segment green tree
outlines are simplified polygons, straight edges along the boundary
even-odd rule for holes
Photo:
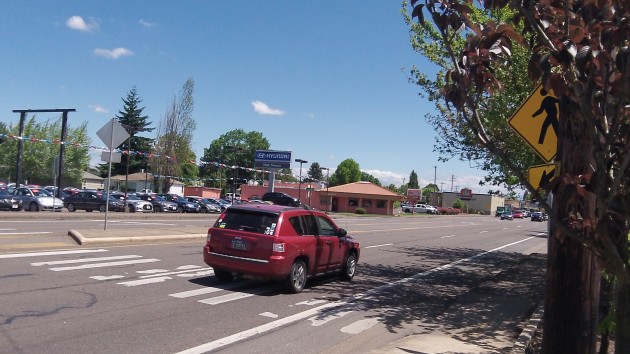
[[[321,169],[321,167],[318,162],[313,162],[310,166],[309,170],[307,172],[307,177],[312,180],[317,181],[323,181],[325,178]]]
[[[330,175],[330,187],[334,186],[357,182],[361,180],[361,171],[358,163],[350,158],[341,162],[337,167],[334,173]]]
[[[204,148],[204,154],[202,158],[203,163],[200,169],[200,175],[204,180],[206,186],[211,187],[220,188],[225,191],[227,178],[233,178],[237,172],[233,167],[238,168],[238,175],[240,179],[256,180],[261,184],[265,176],[254,167],[255,154],[256,150],[269,150],[270,146],[269,141],[264,137],[262,133],[255,131],[247,132],[241,129],[235,129],[224,134],[210,143],[209,147]]]
[[[417,173],[416,174],[415,170],[412,170],[409,177],[409,181],[407,185],[408,189],[419,189],[419,183]]]
[[[377,178],[372,175],[367,173],[368,172],[361,171],[361,181],[365,181],[370,182],[379,186],[381,186],[381,182]]]
[[[157,131],[157,137],[155,143],[155,150],[160,157],[151,162],[151,170],[159,176],[163,176],[156,184],[161,192],[168,192],[176,177],[181,179],[183,183],[190,185],[198,179],[199,170],[196,165],[196,156],[192,149],[191,145],[193,134],[196,128],[196,122],[193,117],[194,105],[194,80],[190,77],[183,86],[179,96],[174,97],[159,125]]]
[[[464,205],[464,204],[462,200],[458,198],[453,202],[452,208],[462,209]]]
[[[429,199],[431,194],[437,192],[439,189],[437,185],[432,183],[424,187],[422,190],[423,199],[428,203]]]
[[[600,274],[601,264],[617,281],[615,293],[615,352],[630,353],[630,264],[628,242],[630,211],[627,192],[630,188],[630,150],[626,149],[630,128],[627,106],[630,101],[630,54],[628,39],[630,8],[619,2],[556,2],[486,1],[479,8],[457,1],[412,1],[412,16],[419,18],[416,33],[431,32],[438,41],[432,45],[443,50],[444,71],[434,80],[425,80],[439,89],[444,109],[441,119],[468,129],[469,143],[505,167],[503,175],[506,181],[515,176],[551,216],[542,347],[544,353],[594,353],[596,349]],[[543,188],[554,193],[553,208],[545,202],[539,191],[527,181],[525,159],[511,153],[513,149],[492,128],[495,122],[485,109],[499,107],[507,117],[514,107],[497,104],[503,92],[511,91],[510,78],[513,86],[525,81],[529,89],[523,88],[520,99],[514,99],[512,104],[517,106],[539,81],[544,89],[543,95],[552,90],[558,101],[559,111],[556,131],[558,139],[556,159],[560,178]],[[497,17],[501,14],[509,14],[508,21],[487,21],[487,14]],[[524,65],[515,65],[520,50],[525,52]]]
[[[27,182],[32,184],[49,185],[54,184],[54,175],[53,171],[55,157],[59,156],[60,146],[52,141],[58,141],[61,136],[61,118],[54,121],[49,120],[43,123],[36,122],[35,117],[35,115],[25,121],[24,128],[24,136],[30,137],[23,142],[22,175]],[[87,121],[75,128],[68,126],[66,141],[73,144],[67,144],[64,155],[64,161],[63,182],[65,186],[81,186],[83,172],[87,170],[89,163],[89,154],[88,147],[91,143],[87,133]],[[18,143],[16,139],[7,139],[0,147],[0,175],[3,179],[14,180],[17,173],[17,147]],[[1,128],[8,134],[18,136],[19,129],[18,125],[9,127],[5,126]]]

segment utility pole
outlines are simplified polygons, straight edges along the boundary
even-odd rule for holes
[[[452,175],[451,184],[451,192],[453,192],[454,175]]]
[[[437,166],[433,166],[434,168],[434,185],[437,189],[436,176]]]

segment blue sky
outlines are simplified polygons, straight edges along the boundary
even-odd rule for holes
[[[446,190],[468,187],[476,193],[485,193],[490,187],[477,185],[484,173],[471,167],[474,163],[454,161],[442,164],[433,150],[435,133],[423,117],[433,106],[418,96],[419,88],[406,80],[413,65],[433,71],[425,60],[411,49],[407,28],[400,13],[401,1],[259,1],[245,2],[223,1],[4,1],[0,21],[0,47],[3,54],[0,94],[0,120],[16,125],[20,118],[12,109],[75,108],[77,112],[68,114],[70,125],[75,126],[86,120],[93,145],[104,146],[95,133],[123,107],[122,99],[135,86],[153,126],[157,125],[189,76],[195,80],[195,119],[198,125],[192,144],[198,161],[212,141],[230,130],[260,131],[275,150],[292,151],[294,157],[334,169],[344,159],[351,158],[386,185],[408,182],[410,171],[415,170],[422,186],[435,180]],[[56,115],[39,114],[36,119],[44,121]],[[293,163],[294,171],[298,174],[299,164]]]

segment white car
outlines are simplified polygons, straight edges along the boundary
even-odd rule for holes
[[[63,201],[60,199],[53,196],[46,190],[40,187],[19,187],[12,191],[15,198],[22,201],[22,208],[26,211],[50,211],[61,212],[64,207]]]

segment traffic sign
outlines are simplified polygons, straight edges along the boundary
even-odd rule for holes
[[[546,186],[550,183],[558,176],[559,172],[559,163],[551,163],[553,164],[548,164],[533,166],[528,169],[528,180],[534,189],[535,190],[542,188]]]
[[[129,136],[129,134],[121,124],[113,119],[112,119],[97,131],[97,135],[106,145],[110,150],[116,148],[126,140]]]
[[[508,123],[536,152],[545,162],[552,162],[557,153],[557,134],[559,122],[559,110],[558,106],[559,100],[553,95],[553,91],[546,92],[542,89],[542,85],[539,85],[519,108],[513,116],[509,119]]]

